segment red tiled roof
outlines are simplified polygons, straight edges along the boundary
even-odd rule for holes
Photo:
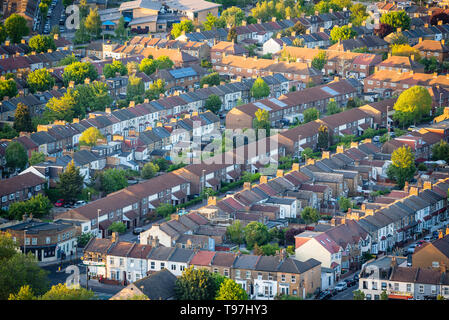
[[[191,265],[208,266],[212,265],[211,264],[211,262],[214,257],[216,253],[217,252],[209,251],[198,251],[193,257],[190,262]]]

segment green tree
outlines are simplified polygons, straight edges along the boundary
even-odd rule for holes
[[[29,46],[31,50],[37,52],[37,53],[46,52],[50,49],[52,50],[56,50],[56,46],[53,38],[49,36],[41,35],[37,35],[32,37],[29,41]]]
[[[360,290],[357,290],[353,292],[353,300],[365,300],[365,296],[364,292]]]
[[[232,6],[225,10],[221,13],[221,19],[224,19],[226,25],[235,26],[240,26],[245,18],[245,13],[239,8],[235,6]]]
[[[434,145],[432,149],[432,160],[443,160],[447,162],[445,163],[449,163],[449,144],[443,140],[441,140],[438,144]]]
[[[391,12],[383,14],[380,19],[380,23],[383,23],[389,25],[394,28],[402,28],[402,30],[406,30],[410,28],[411,19],[405,11],[393,11],[395,12]]]
[[[366,11],[367,7],[363,4],[361,3],[357,3],[350,7],[351,14],[350,19],[350,20],[354,26],[361,26],[362,24],[369,16]]]
[[[86,18],[89,12],[89,7],[87,3],[87,0],[80,0],[79,5],[80,20]]]
[[[73,4],[74,0],[64,0],[62,1],[64,8],[66,8],[71,5]]]
[[[232,26],[229,30],[227,37],[227,41],[230,41],[237,42],[237,31],[235,26]]]
[[[174,64],[174,62],[167,56],[160,56],[155,60],[157,69],[161,70],[162,69],[169,69],[173,68]]]
[[[163,203],[158,206],[155,211],[157,215],[157,216],[164,217],[169,217],[170,214],[174,213],[176,209],[175,208],[173,205],[165,203]]]
[[[402,189],[404,186],[406,181],[410,181],[413,177],[415,173],[416,169],[414,161],[414,156],[409,146],[403,146],[393,151],[391,158],[392,162],[387,169],[387,174],[389,178],[396,181],[399,188]]]
[[[108,228],[108,230],[112,232],[117,232],[121,234],[126,232],[126,225],[124,223],[119,221],[114,221]]]
[[[48,290],[49,286],[47,275],[48,272],[40,268],[34,255],[30,253],[26,255],[21,253],[16,250],[17,247],[10,234],[6,233],[0,233],[0,300],[6,300],[12,295],[17,296],[22,286],[28,285],[32,291],[37,294],[41,294]],[[21,293],[25,293],[23,289]]]
[[[350,199],[349,199],[345,197],[341,197],[338,201],[339,206],[341,211],[346,212],[347,212],[349,208],[353,208],[353,204]]]
[[[180,277],[176,280],[175,289],[175,293],[177,300],[213,300],[216,295],[216,284],[209,270],[203,269],[194,269],[192,265],[191,267],[185,269]]]
[[[326,51],[322,50],[320,50],[318,54],[313,58],[312,63],[312,67],[314,67],[316,69],[321,71],[324,67],[327,62],[327,56]]]
[[[255,117],[253,121],[253,127],[256,131],[256,138],[259,139],[259,130],[265,130],[266,137],[270,135],[270,127],[269,114],[267,110],[262,109],[258,109],[255,113]]]
[[[215,86],[220,84],[220,78],[218,73],[216,72],[215,72],[203,77],[200,81],[200,85],[201,89],[206,83],[209,86]]]
[[[28,162],[28,158],[27,153],[23,145],[18,142],[11,142],[6,148],[5,153],[6,167],[11,169],[14,170],[18,169],[21,170],[25,169],[26,166]]]
[[[380,300],[388,300],[388,295],[386,291],[384,289],[380,295]]]
[[[50,34],[51,38],[52,36],[53,38],[56,33],[59,37],[60,35],[60,29],[58,25],[54,25],[51,29]]]
[[[154,177],[157,172],[159,172],[159,167],[151,162],[147,162],[143,167],[141,173],[141,177],[144,179],[150,179]]]
[[[205,106],[204,106],[206,110],[208,110],[216,114],[220,111],[222,104],[220,97],[214,94],[212,94],[206,99]]]
[[[216,300],[248,300],[248,296],[245,290],[238,284],[233,280],[228,278],[227,277],[221,285],[217,295]]]
[[[303,113],[304,119],[304,123],[306,123],[310,122],[319,118],[319,111],[315,108],[307,108]]]
[[[5,80],[0,80],[0,99],[2,99],[5,97],[13,98],[14,97],[18,94],[18,91],[16,83],[14,79],[7,79]]]
[[[320,217],[320,215],[316,209],[308,206],[309,207],[306,207],[302,210],[301,215],[302,218],[307,224],[316,223],[319,221]]]
[[[0,43],[6,42],[4,41],[6,40],[8,36],[5,26],[2,24],[0,24]]]
[[[91,37],[85,25],[85,22],[86,18],[82,18],[81,20],[81,7],[80,10],[80,19],[79,28],[75,31],[74,44],[81,44],[86,43],[90,41]]]
[[[31,156],[29,159],[29,163],[31,167],[32,166],[41,163],[45,161],[45,154],[41,152],[38,152],[32,151]]]
[[[260,247],[263,255],[266,256],[274,256],[279,249],[279,248],[278,244],[273,245],[271,244],[266,244]]]
[[[42,68],[29,73],[27,78],[27,82],[29,86],[32,93],[34,93],[37,91],[43,92],[44,91],[52,89],[55,83],[55,80],[51,74],[46,68]]]
[[[394,105],[395,114],[394,112],[393,118],[404,126],[412,122],[416,123],[418,121],[424,116],[430,113],[432,103],[432,99],[428,91],[425,87],[419,86],[414,86],[402,92]]]
[[[358,34],[352,28],[347,25],[344,25],[340,27],[335,25],[331,31],[331,39],[333,42],[337,42],[339,40],[346,40],[354,38]]]
[[[95,8],[91,8],[88,15],[85,20],[84,24],[87,31],[91,35],[92,35],[97,38],[100,37],[101,33],[101,21],[100,16],[98,12],[98,8],[96,6]]]
[[[79,139],[80,145],[94,146],[96,145],[98,140],[100,139],[104,139],[104,137],[99,130],[95,127],[91,127],[87,129],[81,134],[81,135]]]
[[[36,300],[36,298],[30,286],[29,285],[25,285],[23,286],[22,286],[17,294],[10,293],[8,300]]]
[[[74,80],[75,85],[82,83],[88,78],[92,81],[98,79],[98,73],[95,67],[89,62],[75,62],[65,67],[62,76],[64,82],[67,87],[69,82]]]
[[[166,87],[166,83],[164,79],[157,79],[157,80],[153,82],[150,86],[149,90],[145,91],[145,97],[149,99],[150,101],[153,100],[159,99],[161,94],[165,94],[166,90],[165,85]]]
[[[95,235],[91,233],[82,233],[82,234],[78,236],[77,241],[77,245],[80,247],[85,247],[85,246],[90,240],[90,239],[94,237]]]
[[[30,115],[28,106],[22,103],[18,103],[17,106],[14,116],[14,121],[13,128],[18,132],[34,132],[31,117]]]
[[[138,63],[134,61],[130,61],[132,62],[128,62],[126,66],[128,75],[136,75],[134,74],[138,71],[136,70],[140,70],[139,67]]]
[[[259,246],[263,245],[268,242],[269,238],[269,233],[266,225],[263,224],[259,222],[253,221],[248,224],[244,229],[245,242],[246,242],[248,248],[250,249],[256,244]]]
[[[148,58],[144,58],[141,62],[139,66],[139,70],[142,72],[146,73],[145,74],[149,75],[153,74],[156,70],[157,66],[157,64],[155,61],[155,60]]]
[[[304,161],[305,161],[310,158],[311,158],[313,154],[313,150],[310,148],[308,147],[306,148],[302,151],[301,156],[303,160]]]
[[[342,111],[341,108],[339,108],[335,100],[331,98],[328,104],[327,105],[327,110],[326,114],[328,115],[332,115],[338,113]]]
[[[409,57],[414,56],[415,61],[419,61],[421,58],[420,54],[418,49],[412,47],[407,43],[405,44],[393,44],[391,48],[392,54],[394,56],[404,56]]]
[[[317,147],[322,150],[327,150],[329,146],[329,134],[328,129],[326,126],[322,125],[320,125],[318,132],[318,138]]]
[[[57,187],[62,198],[66,201],[75,201],[81,193],[83,188],[84,181],[84,177],[80,173],[80,169],[76,167],[73,160],[67,165],[65,170],[59,174],[59,179]]]
[[[19,43],[23,37],[28,35],[30,30],[27,26],[27,22],[25,18],[18,14],[14,13],[14,14],[10,15],[5,21],[4,25],[7,33],[10,39],[13,43]]]
[[[179,37],[183,32],[185,33],[189,33],[193,31],[194,30],[194,26],[191,20],[185,20],[178,23],[173,24],[172,28],[171,33],[172,38],[175,39]]]
[[[78,60],[73,53],[70,55],[68,55],[63,58],[63,59],[58,62],[57,66],[64,66],[69,65],[73,63],[78,61]]]
[[[118,73],[122,76],[126,75],[127,73],[127,69],[125,65],[120,61],[119,60],[115,60],[110,64],[106,64],[103,69],[103,73],[106,78],[111,78],[116,76],[116,73]]]
[[[15,202],[11,204],[8,211],[8,215],[9,219],[16,220],[22,220],[23,215],[32,213],[35,218],[40,218],[46,215],[50,212],[52,205],[49,199],[45,196],[39,194],[34,196],[30,199],[26,201]]]
[[[203,24],[204,29],[205,31],[209,31],[216,27],[218,19],[217,17],[210,13],[208,13],[207,17],[206,15],[206,20]]]
[[[68,288],[65,284],[59,283],[59,284],[52,286],[51,289],[40,297],[39,296],[39,300],[91,300],[95,295],[93,291],[81,287],[79,288]]]
[[[134,101],[137,103],[142,103],[143,101],[143,96],[145,92],[145,89],[144,84],[141,78],[134,76],[130,76],[128,80],[127,90],[126,94],[128,103],[130,101]]]
[[[156,159],[152,161],[158,167],[160,171],[166,171],[168,169],[169,165],[169,161],[164,158],[156,158]]]
[[[239,245],[243,243],[244,241],[244,230],[242,225],[241,224],[240,220],[235,220],[232,225],[228,226],[226,232],[227,236],[232,243],[235,243]]]
[[[125,23],[124,16],[121,16],[118,22],[117,26],[114,31],[115,33],[116,38],[122,40],[120,39],[125,39],[127,34],[127,31],[125,27]]]
[[[258,77],[255,81],[250,91],[252,97],[256,99],[256,100],[264,98],[269,96],[270,92],[270,89],[268,85],[261,77]]]
[[[103,171],[103,172],[100,176],[101,189],[108,194],[122,189],[128,186],[128,182],[126,178],[125,172],[124,170],[114,169],[107,169]]]
[[[75,110],[77,103],[75,100],[75,91],[69,88],[66,93],[60,98],[54,97],[49,100],[45,106],[44,117],[50,121],[57,120],[64,120],[68,122],[72,122],[74,116],[79,116],[83,117],[85,113],[82,112],[82,110]]]

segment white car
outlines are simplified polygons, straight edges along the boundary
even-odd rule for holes
[[[407,253],[413,254],[415,250],[416,244],[411,244],[407,250]]]
[[[335,289],[339,292],[344,290],[347,289],[347,283],[343,281],[341,282],[339,282],[335,287]]]
[[[74,208],[77,208],[83,206],[87,204],[86,201],[82,200],[77,201],[74,205]]]

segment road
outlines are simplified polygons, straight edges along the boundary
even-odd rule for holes
[[[353,300],[353,292],[357,290],[358,289],[357,285],[350,287],[340,292],[336,295],[330,298],[330,300]]]

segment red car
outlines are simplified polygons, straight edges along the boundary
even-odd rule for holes
[[[59,207],[63,206],[64,202],[64,200],[62,199],[60,199],[56,201],[55,204],[56,207]]]

